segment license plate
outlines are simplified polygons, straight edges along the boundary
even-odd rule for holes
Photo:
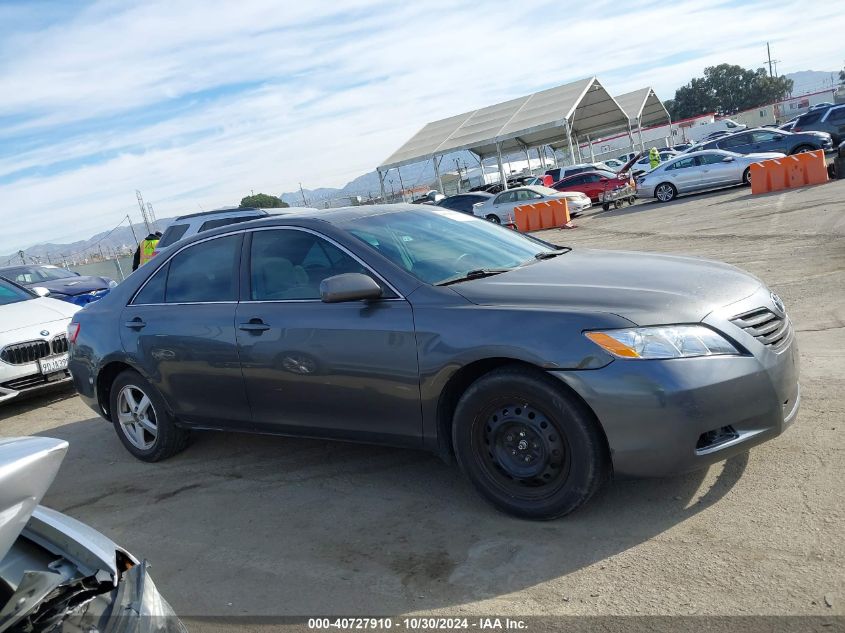
[[[61,371],[66,370],[68,366],[68,354],[61,355],[37,360],[42,374],[49,374]]]

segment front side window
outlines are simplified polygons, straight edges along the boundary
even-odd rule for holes
[[[347,273],[369,273],[363,265],[335,245],[323,238],[306,231],[285,229],[254,232],[250,251],[250,276],[251,282],[250,299],[257,301],[316,300],[321,299],[320,284],[327,277]]]
[[[515,192],[509,191],[499,195],[496,199],[494,204],[501,204],[513,202],[515,201]]]
[[[666,170],[672,170],[683,169],[693,167],[696,163],[695,157],[689,157],[677,161],[673,163],[666,167]]]
[[[30,293],[10,283],[3,279],[0,279],[0,305],[6,305],[32,299],[35,297]]]
[[[752,133],[753,138],[755,143],[771,142],[774,141],[776,136],[780,136],[772,132],[757,131]]]
[[[241,235],[232,235],[194,244],[174,256],[170,261],[164,300],[168,303],[220,302],[227,301],[236,301],[238,293],[238,272],[240,253]]]
[[[708,165],[722,163],[727,155],[725,154],[707,154],[699,156],[701,164]]]

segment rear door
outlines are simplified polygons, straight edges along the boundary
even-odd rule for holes
[[[264,431],[371,440],[402,444],[417,444],[421,437],[421,417],[416,342],[411,305],[355,257],[334,242],[310,230],[288,227],[252,231],[247,241],[248,268],[242,277],[245,288],[236,314],[237,337],[244,379],[256,426]],[[369,302],[323,303],[320,298],[320,281],[341,273],[361,273],[371,275],[384,289],[383,300]]]
[[[188,422],[203,426],[247,428],[251,417],[242,377],[234,325],[239,286],[242,234],[237,233],[194,243],[179,251],[149,279],[123,311],[120,328],[123,347],[133,362],[161,393],[176,416]]]
[[[742,133],[740,134],[735,134],[718,141],[715,145],[720,149],[730,151],[742,154],[747,154],[753,152],[753,139],[750,133]]]
[[[699,165],[699,161],[697,157],[691,156],[675,160],[665,168],[665,174],[674,185],[680,193],[697,190],[703,188],[702,177],[702,171]]]

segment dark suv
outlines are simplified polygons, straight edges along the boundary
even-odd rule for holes
[[[793,132],[804,132],[815,131],[828,133],[832,138],[833,144],[837,145],[845,139],[845,104],[839,104],[828,108],[811,111],[798,118],[793,128]]]
[[[719,149],[744,154],[767,152],[778,152],[789,155],[806,151],[823,150],[829,150],[834,146],[830,135],[818,132],[794,133],[783,130],[768,128],[757,128],[740,132],[701,144],[697,149]]]

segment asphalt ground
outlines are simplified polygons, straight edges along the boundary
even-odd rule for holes
[[[311,440],[215,433],[198,433],[187,451],[164,463],[149,465],[135,460],[123,448],[112,429],[65,388],[0,407],[0,435],[47,435],[70,441],[70,451],[44,503],[92,525],[149,562],[158,587],[193,630],[227,630],[235,625],[216,617],[343,614],[558,615],[845,615],[845,521],[845,357],[845,180],[814,187],[754,197],[746,187],[693,196],[665,204],[649,202],[577,218],[575,230],[544,231],[540,237],[569,246],[690,254],[729,262],[762,277],[783,299],[795,325],[801,354],[802,407],[797,422],[783,436],[708,470],[670,479],[613,481],[576,514],[554,522],[526,522],[497,513],[474,493],[456,469],[423,452]]]

